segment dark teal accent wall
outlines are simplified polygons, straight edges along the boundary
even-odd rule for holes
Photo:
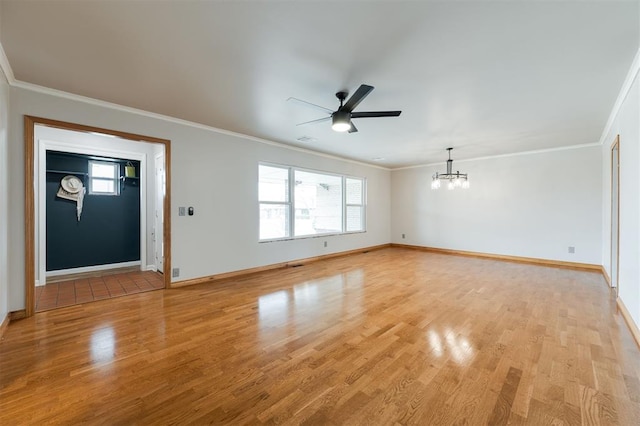
[[[126,179],[121,186],[120,196],[90,195],[88,187],[88,164],[90,157],[47,150],[46,173],[46,270],[50,271],[134,261],[140,261],[140,188],[138,179]],[[81,179],[87,189],[80,222],[76,219],[76,202],[63,199],[56,196],[61,180],[68,173],[58,173],[58,171],[69,171]],[[128,160],[119,160],[120,174],[124,176],[124,167]],[[136,176],[140,177],[140,162],[131,161],[136,168]],[[91,159],[100,159],[91,155]]]

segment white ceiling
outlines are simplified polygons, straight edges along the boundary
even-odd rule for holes
[[[455,159],[462,159],[598,142],[639,44],[639,10],[637,1],[551,2],[512,1],[432,2],[408,1],[57,1],[1,1],[0,40],[17,80],[246,134],[367,162],[383,156],[376,164],[394,167],[445,161],[445,148],[453,145]],[[355,110],[403,110],[401,117],[353,120],[360,132],[347,135],[331,131],[329,122],[296,127],[296,123],[323,117],[323,113],[286,101],[291,96],[333,109],[339,105],[333,93],[344,88],[352,92],[363,82],[377,87]],[[315,139],[309,142],[296,141],[304,135]]]

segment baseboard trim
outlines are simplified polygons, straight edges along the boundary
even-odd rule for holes
[[[487,253],[467,251],[447,249],[422,246],[411,245],[392,243],[390,247],[404,248],[425,251],[435,253],[450,255],[455,255],[498,260],[520,263],[534,264],[544,266],[558,267],[562,268],[584,270],[595,272],[602,272],[602,265],[582,263],[561,261],[545,259],[516,256],[503,255]]]
[[[6,329],[7,328],[10,321],[9,315],[7,314],[0,324],[0,338],[1,340],[3,336]]]
[[[0,339],[2,338],[6,329],[7,329],[10,322],[25,318],[26,318],[26,310],[22,309],[17,311],[9,312],[2,321],[0,325]]]
[[[16,311],[14,311],[10,312],[8,316],[9,320],[10,321],[14,321],[26,318],[26,310],[24,309]]]
[[[140,265],[134,265],[136,266],[122,267],[111,269],[104,269],[82,273],[78,273],[48,277],[45,284],[49,284],[61,282],[71,280],[75,280],[92,278],[108,276],[110,275],[140,271]]]
[[[618,297],[616,301],[618,309],[624,319],[626,324],[634,339],[638,347],[640,348],[640,330],[637,325],[634,321],[622,300]]]
[[[86,267],[73,268],[69,269],[50,271],[46,272],[46,278],[55,277],[63,275],[71,275],[95,272],[114,269],[127,268],[133,267],[142,265],[140,261],[130,261],[128,262],[124,262],[112,264],[98,265]]]
[[[223,273],[204,277],[172,282],[169,288],[178,288],[217,281],[244,276],[267,271],[302,265],[310,263],[337,257],[342,257],[355,254],[359,254],[390,247],[392,244],[383,244],[381,245],[373,246],[346,251],[300,259],[257,267]]]

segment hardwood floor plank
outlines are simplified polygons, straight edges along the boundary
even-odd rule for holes
[[[522,371],[514,368],[510,368],[499,395],[498,400],[489,419],[489,423],[493,425],[507,424],[510,416],[511,409],[517,390],[522,375]]]
[[[377,424],[419,425],[488,424],[590,424],[635,425],[640,415],[640,353],[601,275],[596,273],[392,248],[340,258],[333,258],[297,267],[176,289],[155,291],[43,312],[8,325],[0,343],[0,424],[306,424],[310,425]],[[109,281],[110,288],[132,284]]]

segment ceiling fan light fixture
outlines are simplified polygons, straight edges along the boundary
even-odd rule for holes
[[[322,122],[332,120],[332,130],[339,132],[357,133],[359,129],[352,123],[352,118],[398,117],[402,111],[375,111],[355,112],[353,111],[360,103],[375,87],[364,84],[361,84],[354,94],[347,100],[348,91],[340,91],[335,94],[340,102],[339,108],[335,111],[323,107],[312,103],[295,98],[289,98],[288,101],[294,101],[314,108],[319,109],[329,115],[322,118],[296,124],[297,126],[307,124]]]
[[[351,127],[350,118],[350,113],[343,111],[336,111],[332,116],[332,130],[339,132],[344,132],[348,131]]]

